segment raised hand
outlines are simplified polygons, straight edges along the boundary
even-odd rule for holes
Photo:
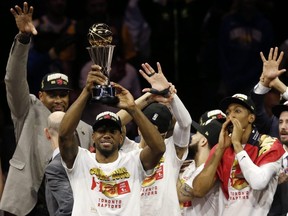
[[[222,148],[220,149],[224,150],[229,147],[232,143],[231,138],[231,133],[229,129],[229,128],[231,125],[232,124],[231,119],[227,118],[227,119],[222,125],[222,126],[219,136],[218,144],[219,148]]]
[[[111,81],[111,85],[116,89],[116,95],[119,99],[119,103],[117,105],[118,108],[122,109],[126,109],[126,110],[134,106],[136,106],[134,99],[132,95],[129,91],[119,84],[112,82]]]
[[[175,87],[171,82],[170,84],[169,91],[165,96],[157,94],[153,94],[153,91],[148,91],[152,93],[151,96],[150,96],[153,101],[155,101],[168,105],[166,104],[170,104],[174,96],[177,92],[176,88]]]
[[[90,70],[87,76],[86,84],[84,88],[89,92],[92,93],[92,90],[95,85],[95,84],[100,85],[105,85],[107,83],[107,79],[108,79],[101,71],[101,67],[98,65],[95,64],[91,66],[91,72]]]
[[[242,126],[239,120],[235,118],[231,118],[231,121],[233,125],[233,130],[231,134],[231,141],[233,145],[235,153],[237,153],[243,150],[242,143],[242,138],[244,131]]]
[[[260,54],[263,64],[263,69],[260,81],[264,86],[269,87],[270,87],[270,82],[277,78],[283,73],[287,70],[285,69],[283,69],[279,70],[279,66],[283,58],[285,52],[281,51],[278,57],[278,47],[275,47],[275,50],[274,48],[270,48],[268,59],[265,58],[263,52],[260,52]]]
[[[171,91],[171,88],[169,88],[173,85],[169,82],[168,82],[162,71],[161,66],[159,62],[157,62],[157,66],[158,72],[157,74],[154,69],[147,63],[141,65],[144,70],[144,71],[140,69],[139,71],[144,78],[151,84],[151,88],[145,88],[141,91],[144,92],[149,92],[155,95],[159,95],[168,98],[172,95],[171,94],[175,93],[175,87]]]
[[[32,17],[34,9],[32,6],[28,7],[28,3],[24,1],[23,6],[23,10],[17,5],[16,4],[15,9],[13,8],[10,9],[10,11],[14,17],[16,22],[16,24],[20,32],[24,34],[30,34],[37,35],[37,31],[32,21]]]

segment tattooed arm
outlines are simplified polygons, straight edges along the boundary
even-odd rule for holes
[[[184,202],[192,200],[194,198],[193,194],[193,190],[189,185],[184,182],[180,181],[182,180],[178,178],[177,185],[177,191],[179,202]]]

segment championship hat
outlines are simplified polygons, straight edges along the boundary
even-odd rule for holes
[[[41,91],[45,91],[60,90],[72,90],[72,88],[70,86],[69,80],[67,75],[61,73],[55,72],[57,73],[51,73],[47,74],[42,78],[41,85]]]
[[[224,112],[225,112],[230,104],[234,103],[239,104],[245,107],[251,111],[251,112],[255,114],[255,105],[251,98],[244,94],[239,94],[239,93],[237,94],[232,95],[234,96],[224,98],[220,103],[220,109]]]
[[[97,115],[96,118],[95,122],[93,126],[93,130],[95,131],[96,130],[100,127],[104,125],[109,125],[116,126],[117,130],[118,128],[121,133],[121,130],[122,126],[121,121],[118,115],[114,113],[109,111],[105,111]]]

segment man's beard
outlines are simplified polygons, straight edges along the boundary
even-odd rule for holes
[[[288,140],[282,141],[281,139],[281,143],[287,147],[288,147]]]
[[[96,149],[105,157],[107,158],[111,155],[116,151],[120,149],[119,148],[120,145],[117,146],[119,147],[114,147],[111,149],[105,149],[100,147],[100,145],[96,145]]]
[[[282,130],[281,132],[280,130],[280,139],[281,143],[287,147],[288,147],[288,139],[283,140],[282,138],[281,140],[281,135],[288,135],[288,133],[287,132]]]
[[[196,144],[190,145],[189,144],[189,149],[187,158],[190,159],[195,159],[196,155],[198,152],[198,141]]]

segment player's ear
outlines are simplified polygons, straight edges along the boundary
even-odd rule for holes
[[[249,124],[253,124],[255,120],[256,117],[255,114],[253,114],[251,113],[248,118],[248,120]]]
[[[44,132],[45,136],[49,141],[51,138],[48,128],[44,128]]]

